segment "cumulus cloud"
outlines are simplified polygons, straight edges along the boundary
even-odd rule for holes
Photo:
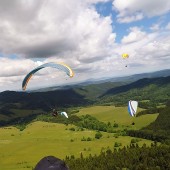
[[[119,17],[118,15],[118,22],[123,23],[128,23],[140,20],[144,18],[143,14],[141,13],[136,13],[136,14],[123,17]]]
[[[159,16],[168,13],[170,10],[170,1],[168,0],[152,0],[146,1],[130,0],[126,1],[122,0],[114,0],[113,3],[113,9],[118,12],[117,20],[121,23],[126,23],[143,19],[144,17],[148,17]]]
[[[42,58],[43,63],[51,61],[70,63],[69,64],[72,68],[80,72],[91,71],[93,70],[92,64],[97,60],[102,60],[105,56],[109,55],[108,50],[115,40],[116,34],[112,32],[112,22],[111,17],[101,17],[94,8],[93,4],[100,2],[106,2],[106,0],[90,0],[84,1],[74,0],[70,1],[62,0],[55,1],[49,0],[37,0],[36,2],[32,0],[15,0],[11,2],[9,0],[5,1],[0,1],[0,7],[1,11],[0,16],[0,37],[1,35],[0,44],[0,52],[6,55],[15,54],[21,59],[17,60],[2,58],[0,62],[3,69],[0,74],[2,80],[10,84],[13,79],[9,78],[16,76],[21,77],[33,68],[37,66],[37,62],[33,62],[38,58]],[[55,73],[49,70],[45,70],[40,72],[37,76],[44,74],[48,76],[56,77]],[[79,79],[81,79],[80,75]],[[36,75],[35,80],[36,82]]]
[[[24,59],[18,60],[19,59],[15,60],[6,58],[2,57],[4,58],[0,58],[0,66],[1,70],[0,73],[0,77],[11,77],[18,76],[26,74],[29,70],[34,68],[36,66],[36,62],[35,64],[32,60],[22,60]]]
[[[98,55],[98,48],[105,53],[107,46],[110,42],[114,43],[115,33],[112,33],[111,21],[111,17],[101,17],[95,10],[91,5],[93,3],[102,2],[101,0],[91,1],[85,1],[73,0],[70,2],[61,0],[57,1],[48,0],[36,1],[37,2],[24,0],[25,1],[18,0],[14,0],[11,4],[8,0],[8,2],[0,1],[0,5],[3,10],[8,9],[0,14],[1,23],[0,24],[1,35],[0,44],[0,48],[1,52],[6,53],[15,53],[26,58],[42,58],[60,55],[60,56],[69,55],[69,53],[73,53],[75,57],[79,57],[80,61],[82,56],[88,55],[95,58],[101,55]]]
[[[129,52],[131,55],[130,67],[131,66],[135,67],[134,66],[142,64],[145,68],[149,67],[153,67],[160,68],[160,67],[162,63],[165,67],[163,68],[167,68],[169,67],[170,55],[170,47],[169,42],[170,44],[170,38],[169,33],[161,34],[161,33],[156,31],[156,32],[147,33],[141,30],[139,30],[141,29],[136,27],[130,29],[130,33],[126,36],[122,38],[122,50],[125,51],[127,50],[127,54]]]
[[[130,43],[135,42],[140,40],[146,36],[146,33],[141,31],[140,28],[136,27],[132,27],[131,29],[130,27],[130,33],[126,36],[123,37],[122,42],[123,43]]]

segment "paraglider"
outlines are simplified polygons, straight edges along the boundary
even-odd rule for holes
[[[127,53],[123,53],[122,56],[123,59],[125,59],[129,58],[129,55]]]
[[[53,109],[52,114],[54,117],[59,116],[57,115],[66,116],[64,117],[68,118],[68,114],[65,112],[59,112],[55,109]]]
[[[26,75],[22,83],[22,89],[25,90],[26,90],[27,85],[33,75],[40,70],[47,67],[55,68],[59,70],[64,71],[70,78],[74,76],[74,73],[72,69],[67,65],[63,63],[59,63],[49,62],[51,63],[46,63],[42,65],[41,65],[34,69]],[[66,112],[59,112],[55,109],[52,109],[52,107],[50,107],[52,110],[52,115],[56,117],[57,116],[59,115],[64,116],[67,118],[68,118],[68,116]],[[46,103],[48,107],[49,106],[47,102],[44,101],[45,105]]]
[[[38,68],[33,69],[32,71],[27,74],[22,83],[22,89],[25,90],[26,90],[27,85],[32,76],[37,72],[42,69],[47,67],[56,68],[56,69],[64,71],[69,77],[73,77],[74,76],[74,72],[73,71],[70,67],[63,63],[59,63],[49,62],[51,63],[46,63],[42,65],[37,67]]]
[[[129,54],[125,53],[123,53],[122,56],[123,59],[125,59],[129,58]],[[124,66],[127,67],[127,64]]]
[[[128,110],[129,114],[133,117],[137,116],[136,115],[138,104],[138,102],[136,101],[131,101],[131,99],[128,103]]]
[[[58,114],[57,110],[55,109],[53,109],[52,114],[52,115],[56,117]]]
[[[68,118],[68,116],[66,112],[62,112],[59,114],[66,116],[64,117]]]

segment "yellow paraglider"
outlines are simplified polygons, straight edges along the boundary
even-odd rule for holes
[[[127,53],[123,53],[122,56],[123,59],[129,58],[129,55]]]
[[[123,53],[122,56],[123,59],[125,59],[129,58],[129,54],[125,53]],[[127,64],[124,66],[127,67]]]

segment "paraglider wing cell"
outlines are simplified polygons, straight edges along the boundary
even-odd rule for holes
[[[70,67],[63,63],[59,63],[49,62],[51,63],[47,63],[40,66],[36,68],[29,73],[27,74],[22,83],[22,89],[25,90],[26,90],[27,85],[29,81],[33,75],[34,74],[38,71],[46,67],[56,68],[56,69],[64,71],[69,77],[73,77],[74,75],[74,73]]]
[[[39,67],[33,70],[29,73],[27,74],[22,83],[22,89],[25,90],[26,90],[26,87],[29,81],[33,75],[35,73],[41,69],[45,67]]]

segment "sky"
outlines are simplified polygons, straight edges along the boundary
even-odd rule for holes
[[[67,78],[66,74],[55,69],[47,68],[43,69],[33,76],[26,89],[33,89],[43,87],[47,87],[77,83],[92,79],[101,79],[107,77],[117,77],[147,72],[151,72],[170,68],[170,0],[150,0],[146,1],[132,0],[64,0],[9,0],[0,0],[0,91],[9,90],[21,90],[22,82],[25,76],[33,69],[42,64],[49,62],[63,62],[70,66],[76,74],[73,78]],[[125,60],[121,57],[123,53],[129,53],[129,58]]]

